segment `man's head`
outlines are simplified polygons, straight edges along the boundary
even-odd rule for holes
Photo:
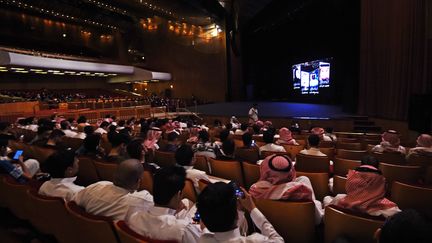
[[[361,165],[367,165],[372,166],[378,169],[379,167],[379,163],[378,158],[377,160],[374,156],[368,155],[366,155],[361,158]]]
[[[64,120],[60,122],[61,129],[63,130],[70,129],[70,125],[69,121],[65,120]]]
[[[170,166],[158,170],[154,176],[153,181],[153,197],[155,205],[165,206],[173,209],[177,209],[180,203],[181,199],[181,193],[185,184],[186,177],[186,173],[184,168],[179,166]]]
[[[229,138],[230,134],[230,130],[226,129],[225,129],[221,131],[219,135],[219,137],[221,141],[222,142],[226,141]]]
[[[79,167],[78,163],[78,159],[76,158],[75,153],[71,150],[63,150],[57,152],[53,154],[46,160],[44,164],[45,172],[49,173],[52,178],[62,178],[75,177],[78,172]]]
[[[110,141],[113,148],[118,148],[122,146],[124,147],[129,141],[129,137],[126,135],[122,133],[117,133],[113,134],[111,141]]]
[[[105,121],[103,121],[100,125],[99,127],[106,130],[109,125],[109,122]]]
[[[200,139],[202,142],[206,142],[209,141],[209,134],[208,132],[204,130],[200,130],[198,134],[199,141]]]
[[[100,134],[93,134],[86,136],[86,137],[83,142],[83,144],[84,148],[88,151],[93,151],[93,152],[97,150],[100,143],[101,138]]]
[[[235,144],[233,140],[231,139],[227,139],[229,140],[225,140],[222,145],[222,149],[226,156],[230,156],[234,155],[235,148]]]
[[[3,156],[5,156],[7,153],[8,140],[6,139],[0,139],[0,154]]]
[[[170,132],[169,134],[168,132],[167,139],[170,144],[171,143],[176,143],[179,136],[176,132]]]
[[[242,135],[242,140],[245,147],[250,147],[252,143],[252,135],[249,133],[247,132]]]
[[[65,134],[62,130],[56,129],[54,130],[50,133],[50,134],[48,138],[52,141],[56,143],[60,141],[61,141],[62,137],[66,135]]]
[[[135,139],[128,144],[126,148],[128,154],[130,158],[136,159],[140,161],[143,161],[145,156],[143,144],[144,140],[142,139]]]
[[[397,242],[402,243],[417,242],[421,243],[432,242],[432,237],[430,229],[431,225],[418,213],[412,209],[408,209],[398,213],[387,219],[383,226],[375,232],[375,237],[379,243],[390,243]]]
[[[224,232],[229,231],[236,227],[237,219],[237,199],[235,195],[234,188],[229,184],[218,182],[213,184],[209,184],[201,193],[198,198],[197,205],[197,209],[201,216],[201,219],[205,226],[212,232]]]
[[[139,161],[135,159],[129,159],[120,163],[114,175],[114,179],[113,181],[114,185],[125,189],[131,192],[135,191],[138,189],[143,171],[143,167]]]
[[[175,155],[176,163],[182,166],[191,166],[194,164],[192,163],[194,154],[191,146],[186,144],[181,146],[176,150]]]
[[[269,130],[271,129],[264,131],[263,135],[263,139],[266,144],[273,143],[274,139],[275,132],[274,134],[273,130]]]
[[[310,134],[312,135],[309,135],[308,139],[308,143],[310,147],[318,147],[320,141],[320,137],[319,136],[315,134]]]

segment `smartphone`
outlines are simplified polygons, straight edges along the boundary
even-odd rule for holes
[[[14,160],[18,160],[21,155],[23,154],[23,150],[17,150],[13,158]]]
[[[255,140],[252,140],[251,145],[254,146],[256,145]]]
[[[200,223],[200,215],[198,211],[197,211],[192,219],[194,223]]]
[[[235,194],[238,199],[240,198],[244,198],[245,197],[244,193],[240,188],[235,182],[231,182],[232,185],[235,191]]]

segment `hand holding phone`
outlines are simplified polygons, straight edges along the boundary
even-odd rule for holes
[[[23,154],[23,150],[17,150],[13,158],[15,160],[19,160],[19,157]]]
[[[232,181],[231,183],[235,191],[235,196],[236,194],[237,199],[243,198],[245,197],[244,193],[241,189],[236,183]]]
[[[200,223],[200,215],[198,211],[197,211],[192,219],[194,223],[198,223],[196,224]]]

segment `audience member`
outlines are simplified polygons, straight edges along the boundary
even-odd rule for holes
[[[111,144],[112,146],[110,151],[105,158],[105,161],[112,163],[120,163],[126,159],[126,147],[129,142],[130,141],[128,136],[124,134],[120,133],[116,133],[111,139]]]
[[[274,140],[274,134],[275,136],[273,129],[269,129],[269,130],[264,131],[263,135],[263,139],[266,144],[260,147],[259,146],[259,150],[260,156],[262,151],[282,152],[286,152],[286,151],[283,146],[278,145],[273,142]]]
[[[280,129],[279,130],[279,138],[276,142],[276,144],[280,145],[284,144],[291,145],[299,145],[293,137],[291,132],[288,128],[284,127]]]
[[[400,210],[395,203],[385,198],[386,189],[386,184],[385,179],[380,170],[378,169],[379,163],[377,159],[371,156],[364,156],[361,161],[361,166],[356,168],[355,170],[349,170],[347,177],[347,180],[345,188],[347,194],[339,194],[334,197],[326,196],[323,201],[325,206],[332,204],[355,211],[368,214],[375,216],[381,215],[385,217],[389,217],[401,211]]]
[[[309,149],[304,149],[299,152],[302,154],[315,156],[326,157],[327,155],[323,153],[319,150],[319,146],[320,140],[319,136],[315,134],[311,134],[308,138]]]
[[[332,141],[332,140],[329,136],[325,135],[325,130],[321,127],[314,127],[311,129],[311,133],[319,136],[320,140],[323,141]]]
[[[200,132],[199,130],[198,140],[199,138],[198,143],[193,145],[192,148],[196,155],[202,155],[206,157],[212,158],[216,158],[216,151],[219,147],[213,143],[212,144],[209,140],[209,133],[205,130],[201,130]]]
[[[198,183],[200,179],[201,180],[209,181],[209,179],[205,171],[198,170],[193,168],[195,160],[194,159],[194,154],[192,149],[190,145],[181,145],[177,150],[175,154],[176,163],[181,166],[186,170],[186,176],[187,178],[192,180],[197,191],[199,191]]]
[[[142,145],[144,140],[140,138],[139,139],[135,139],[130,142],[127,146],[126,148],[129,158],[136,159],[141,162],[144,168],[144,169],[150,171],[153,175],[156,171],[156,170],[160,168],[157,164],[153,163],[148,163],[150,162],[145,161],[145,150],[143,145]]]
[[[160,149],[161,151],[168,152],[175,152],[177,150],[178,146],[178,139],[179,135],[175,132],[171,132],[167,134],[167,139],[168,141],[166,145]]]
[[[64,132],[66,137],[74,137],[78,134],[77,133],[71,130],[71,125],[68,120],[64,120],[60,122],[61,130]]]
[[[150,238],[160,240],[174,240],[185,243],[193,242],[197,242],[201,234],[200,228],[193,224],[192,218],[196,210],[195,207],[189,208],[189,204],[187,200],[181,200],[182,191],[185,184],[186,174],[184,168],[176,166],[172,166],[159,169],[154,176],[153,192],[154,206],[149,207],[148,210],[133,213],[127,220],[128,225],[136,232]]]
[[[109,122],[105,121],[103,121],[99,126],[94,132],[94,133],[105,134],[107,133],[108,125],[109,127]]]
[[[408,153],[407,158],[408,160],[413,154],[417,155],[420,155],[430,157],[432,157],[432,136],[428,134],[422,134],[416,139],[417,144],[415,148],[411,148]]]
[[[252,185],[249,191],[252,197],[259,198],[276,200],[313,201],[315,205],[315,218],[316,224],[320,223],[324,213],[321,202],[316,200],[311,182],[310,182],[309,178],[304,176],[296,177],[296,172],[293,164],[291,160],[288,156],[274,155],[266,157],[260,166],[260,177],[259,181]]]
[[[153,127],[149,130],[148,130],[146,138],[144,142],[144,147],[148,150],[152,150],[154,151],[159,149],[159,147],[157,143],[160,138],[162,134],[162,132],[159,128],[155,127]]]
[[[90,185],[76,194],[73,199],[78,205],[84,208],[89,213],[97,215],[109,217],[115,220],[124,220],[129,209],[139,210],[139,209],[143,210],[152,205],[153,205],[153,197],[148,191],[144,190],[137,192],[135,191],[139,188],[141,177],[143,172],[143,168],[140,162],[134,159],[130,159],[120,163],[114,175],[114,182],[104,181],[100,181]]]
[[[406,149],[402,146],[400,145],[400,141],[398,132],[394,130],[388,130],[382,134],[382,142],[374,147],[373,147],[371,151],[380,153],[387,152],[397,152],[402,154],[406,154]]]
[[[235,144],[233,140],[232,139],[228,139],[224,141],[221,148],[217,150],[217,154],[216,159],[221,160],[230,161],[235,160],[234,155],[235,148]]]
[[[210,242],[284,242],[283,238],[275,230],[265,217],[256,207],[250,195],[244,189],[243,191],[245,198],[237,198],[234,189],[231,184],[227,184],[222,182],[218,182],[214,184],[209,184],[201,193],[198,198],[197,207],[200,215],[202,224],[212,233],[204,233],[199,240],[203,243]],[[252,220],[255,225],[261,232],[246,236],[242,236],[238,227],[237,226],[238,215],[237,204],[240,204],[245,210],[249,212]]]
[[[44,166],[44,172],[50,173],[51,179],[43,183],[39,190],[39,194],[49,196],[56,197],[60,197],[66,200],[66,201],[70,201],[75,194],[85,188],[74,184],[79,167],[79,161],[74,152],[70,150],[63,150],[57,152],[53,154],[45,161]]]

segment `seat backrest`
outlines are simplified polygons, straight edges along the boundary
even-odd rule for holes
[[[320,141],[319,146],[321,148],[334,148],[335,146],[335,142],[331,141]]]
[[[391,186],[393,181],[406,182],[414,183],[418,181],[422,176],[422,171],[423,173],[421,166],[408,166],[398,165],[385,163],[381,163],[380,162],[379,167],[389,186]]]
[[[244,146],[244,144],[242,140],[240,139],[233,139],[235,146],[235,148],[239,148],[243,146]]]
[[[118,164],[113,163],[101,162],[97,161],[93,161],[94,164],[99,178],[101,180],[109,181],[113,181],[115,172],[117,170]]]
[[[256,163],[259,159],[259,154],[258,149],[254,148],[237,148],[235,151],[235,158],[240,161],[245,161],[253,163]]]
[[[27,190],[29,202],[35,210],[33,217],[29,220],[32,225],[41,232],[46,234],[50,234],[54,235],[58,242],[65,243],[71,243],[76,242],[75,233],[73,226],[70,222],[70,215],[66,209],[64,199],[56,197],[51,197],[39,195],[37,191],[33,189],[29,189],[31,190]]]
[[[428,185],[432,185],[432,166],[430,166],[426,168],[425,183]]]
[[[195,203],[197,200],[197,194],[192,180],[188,179],[185,180],[185,185],[182,191],[182,198],[186,198]]]
[[[325,243],[331,243],[335,241],[339,236],[343,236],[347,238],[352,242],[371,242],[369,243],[375,242],[373,238],[375,231],[379,228],[384,224],[384,220],[369,218],[347,213],[340,210],[333,206],[329,206],[325,208],[324,225]]]
[[[34,145],[32,145],[30,149],[32,154],[32,156],[31,157],[39,161],[40,164],[43,164],[49,156],[55,153],[56,151],[55,149],[42,147]]]
[[[267,151],[261,151],[261,156],[259,156],[263,159],[271,155],[277,154],[278,155],[283,155],[287,156],[291,158],[291,155],[287,152],[283,152]]]
[[[374,152],[373,151],[372,156],[376,157],[380,163],[382,162],[392,164],[406,164],[405,155],[397,152],[388,152],[380,153]]]
[[[62,139],[66,147],[70,147],[73,151],[75,151],[80,148],[83,143],[83,139],[77,138],[75,138],[64,136],[63,135]]]
[[[422,187],[399,182],[393,182],[392,187],[392,193],[391,197],[392,201],[396,203],[402,210],[410,208],[414,209],[424,214],[430,218],[432,215],[432,188],[428,187]]]
[[[333,178],[333,195],[342,194],[346,194],[346,189],[345,189],[347,178],[342,176],[334,175]]]
[[[210,158],[210,162],[212,170],[213,175],[217,177],[220,177],[224,179],[231,180],[235,181],[238,185],[244,186],[242,171],[240,162],[236,161],[226,161],[218,160]]]
[[[177,241],[173,240],[159,240],[151,239],[142,235],[139,234],[133,230],[122,220],[120,220],[114,224],[116,232],[119,237],[121,243],[147,243],[145,242],[154,243],[177,243]]]
[[[329,172],[329,164],[330,162],[328,157],[326,156],[318,156],[306,155],[299,153],[296,157],[296,162],[295,167],[297,171],[308,172]]]
[[[357,168],[358,167],[362,164],[361,163],[359,160],[353,160],[340,158],[336,157],[334,161],[334,174],[336,175],[343,176],[347,176],[348,170]]]
[[[319,149],[320,151],[328,156],[330,160],[333,160],[335,155],[335,149],[332,147],[320,147]]]
[[[151,172],[147,170],[144,170],[142,175],[140,185],[139,190],[146,190],[150,193],[153,194],[153,176]]]
[[[360,143],[353,143],[337,142],[336,146],[338,149],[355,150],[361,150],[362,148],[362,144]]]
[[[211,170],[209,164],[209,162],[206,156],[199,155],[195,155],[195,159],[194,168],[198,170],[204,171],[209,175],[211,174]]]
[[[86,213],[84,209],[78,206],[75,202],[71,201],[66,204],[66,208],[70,215],[70,220],[76,232],[78,238],[80,242],[102,242],[113,243],[118,242],[117,236],[115,232],[113,227],[112,220],[106,217],[98,216]]]
[[[338,148],[336,157],[345,159],[354,160],[361,160],[366,154],[367,156],[367,151],[365,150],[353,150],[339,149]]]
[[[323,173],[303,172],[298,171],[300,172],[296,172],[297,177],[301,176],[305,176],[308,177],[312,185],[316,199],[322,201],[322,199],[326,196],[330,194],[330,193],[328,185],[329,178],[329,174],[325,172]]]
[[[156,150],[155,153],[155,160],[158,165],[162,167],[167,167],[172,166],[176,164],[175,155],[175,153],[171,152],[164,152]]]
[[[314,214],[315,214],[314,205],[312,202],[296,202],[280,201],[265,199],[254,199],[257,207],[266,217],[280,235],[284,238],[285,242],[314,242],[315,229]]]
[[[299,152],[304,149],[304,145],[294,145],[282,144],[282,145],[286,151],[287,152],[290,154],[292,159],[294,159]]]
[[[9,176],[5,176],[2,182],[2,186],[6,193],[1,195],[1,197],[7,197],[6,202],[6,206],[12,211],[14,215],[21,219],[28,220],[31,216],[33,209],[28,200],[27,190],[31,189],[28,185],[24,184],[20,184],[13,178]]]
[[[99,177],[95,166],[92,158],[85,156],[80,156],[79,159],[79,170],[77,176],[77,184],[85,186],[96,182],[99,181]]]
[[[246,189],[249,189],[251,185],[252,185],[259,180],[260,176],[260,166],[254,163],[242,162],[243,175],[244,175]]]
[[[199,191],[201,192],[206,188],[209,183],[210,185],[210,182],[203,180],[199,180],[198,183]]]
[[[432,166],[432,156],[428,156],[416,154],[411,154],[408,158],[407,162],[409,166],[410,165],[418,165],[426,167],[431,166]]]

